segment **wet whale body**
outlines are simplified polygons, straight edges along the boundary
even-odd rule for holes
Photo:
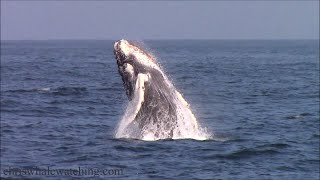
[[[125,113],[125,114],[119,124],[115,136],[120,138],[125,137],[129,138],[148,139],[154,140],[158,139],[175,138],[194,138],[195,134],[199,135],[200,128],[196,119],[189,107],[189,105],[182,96],[175,88],[161,69],[155,57],[150,53],[144,50],[134,43],[122,39],[114,43],[114,51],[115,57],[118,67],[118,71],[122,79],[125,90],[129,100],[129,104]]]

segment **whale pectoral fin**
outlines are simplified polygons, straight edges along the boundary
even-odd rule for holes
[[[145,82],[148,81],[149,78],[147,74],[145,74],[139,73],[137,77],[136,83],[135,85],[135,89],[134,98],[133,100],[135,104],[135,108],[136,107],[133,113],[134,113],[134,119],[135,119],[144,101],[145,86]]]

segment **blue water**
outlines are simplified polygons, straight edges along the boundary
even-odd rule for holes
[[[40,168],[73,168],[82,167],[106,169],[118,168],[124,170],[121,176],[100,176],[101,178],[117,177],[121,179],[307,179],[319,179],[319,41],[305,40],[276,40],[272,41],[218,40],[206,41],[196,40],[144,41],[145,45],[158,59],[165,71],[189,103],[198,120],[214,134],[213,138],[205,141],[187,140],[164,140],[149,142],[131,139],[117,139],[113,137],[115,127],[123,114],[128,101],[117,68],[113,53],[113,41],[1,41],[1,176],[8,177],[2,172],[7,168],[30,168],[36,166]],[[24,178],[49,178],[45,176],[24,176]],[[69,178],[66,176],[51,176],[52,179]]]

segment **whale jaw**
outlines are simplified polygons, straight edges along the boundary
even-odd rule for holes
[[[117,63],[118,67],[118,71],[120,75],[122,78],[123,83],[126,93],[127,96],[129,100],[132,100],[133,98],[135,87],[137,72],[135,72],[132,62],[129,57],[126,46],[123,45],[123,43],[128,43],[127,41],[123,40],[119,40],[114,43],[114,53]]]

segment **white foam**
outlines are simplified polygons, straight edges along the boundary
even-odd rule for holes
[[[36,89],[39,91],[50,91],[50,88],[38,88],[40,89]]]

